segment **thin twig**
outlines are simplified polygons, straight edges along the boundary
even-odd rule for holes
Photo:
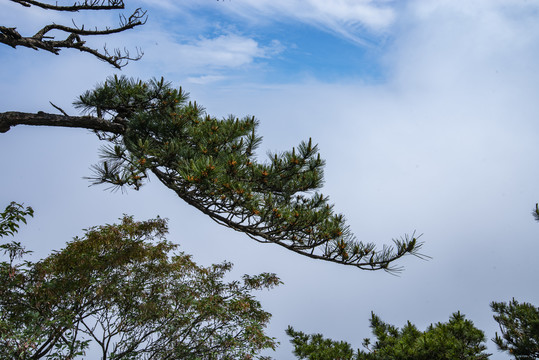
[[[65,116],[69,116],[63,109],[49,101],[49,102],[52,106],[58,110]]]

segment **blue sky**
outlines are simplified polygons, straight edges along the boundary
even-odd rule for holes
[[[215,2],[205,1],[192,4],[160,2],[152,4],[159,9],[159,3],[168,10],[168,15],[153,21],[151,17],[147,26],[153,32],[146,48],[154,47],[159,48],[168,47],[181,57],[185,56],[191,58],[194,51],[204,59],[193,64],[189,62],[191,75],[199,73],[201,78],[210,76],[230,78],[234,76],[254,80],[266,83],[280,83],[313,78],[333,82],[352,77],[369,81],[378,80],[383,75],[380,62],[383,48],[391,40],[386,28],[391,25],[390,20],[393,16],[391,9],[382,9],[388,14],[374,24],[365,24],[357,19],[341,19],[336,15],[319,14],[321,5],[316,4],[306,7],[293,2],[263,5],[247,2]],[[346,5],[354,10],[356,5]],[[158,39],[165,39],[165,45]],[[227,51],[221,52],[224,47]]]
[[[260,120],[260,134],[265,138],[258,153],[262,158],[267,151],[283,151],[312,136],[327,163],[323,190],[345,216],[358,239],[383,244],[414,230],[423,234],[424,252],[433,257],[429,262],[409,257],[401,262],[406,270],[398,277],[309,260],[270,245],[259,245],[241,234],[224,229],[194,210],[154,180],[139,192],[111,193],[82,179],[97,160],[99,141],[90,133],[81,130],[17,127],[0,136],[3,171],[0,182],[2,204],[14,200],[32,205],[37,213],[19,239],[43,257],[89,226],[112,222],[126,212],[140,219],[161,215],[170,219],[170,238],[203,265],[228,260],[235,264],[234,276],[271,270],[281,276],[284,286],[258,296],[273,317],[269,332],[282,342],[274,358],[293,359],[284,329],[289,325],[307,332],[316,332],[360,346],[362,339],[371,335],[367,323],[372,310],[389,322],[401,327],[408,319],[422,329],[432,322],[445,321],[459,309],[492,339],[497,328],[488,303],[514,298],[539,305],[538,225],[529,214],[539,199],[539,170],[537,163],[539,128],[539,4],[523,0],[420,0],[398,1],[322,0],[280,0],[128,1],[129,10],[140,6],[148,10],[148,24],[111,38],[92,40],[92,44],[144,49],[144,57],[121,70],[123,74],[144,79],[161,76],[184,89],[213,116],[254,115]],[[0,111],[54,111],[49,100],[75,114],[71,104],[76,96],[118,71],[88,55],[66,50],[59,55],[0,46]],[[91,27],[116,24],[118,14],[66,14],[56,17],[53,13],[8,2],[0,3],[0,24],[30,31],[52,19],[69,24],[72,18]],[[493,360],[508,358],[487,341]]]

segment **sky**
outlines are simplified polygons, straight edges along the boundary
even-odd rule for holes
[[[539,305],[538,224],[530,214],[539,198],[539,169],[535,157],[539,152],[539,61],[539,2],[520,0],[224,0],[178,0],[127,1],[126,14],[138,7],[147,10],[148,20],[144,26],[111,37],[87,40],[94,47],[142,49],[144,57],[119,71],[89,55],[64,49],[60,55],[0,45],[0,111],[55,112],[49,101],[77,115],[71,104],[77,96],[116,73],[145,80],[160,76],[187,91],[215,117],[255,115],[260,121],[259,133],[265,138],[257,154],[263,159],[267,151],[284,151],[312,137],[327,163],[322,193],[329,196],[337,211],[344,214],[357,239],[382,245],[414,231],[424,240],[423,253],[433,258],[427,261],[408,256],[397,263],[405,268],[398,276],[309,259],[274,245],[256,243],[243,234],[218,226],[154,179],[139,191],[111,193],[101,186],[89,186],[90,166],[98,161],[99,140],[90,132],[79,129],[16,127],[0,136],[2,166],[0,204],[16,201],[33,206],[37,214],[17,236],[38,259],[58,248],[90,226],[114,222],[125,213],[141,220],[158,216],[169,218],[170,239],[203,266],[227,260],[235,264],[230,278],[263,272],[277,272],[284,284],[272,290],[256,293],[264,308],[274,315],[267,333],[281,341],[277,351],[268,353],[276,359],[293,359],[292,348],[284,331],[288,325],[308,333],[317,333],[361,347],[362,338],[371,337],[368,321],[372,310],[385,321],[400,327],[409,320],[423,330],[431,323],[447,321],[453,312],[460,311],[485,333],[492,360],[507,359],[490,340],[498,330],[488,303],[515,299]],[[0,24],[30,34],[49,22],[102,27],[116,25],[119,13],[58,14],[5,1],[0,4]]]

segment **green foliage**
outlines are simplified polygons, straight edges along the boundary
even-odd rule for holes
[[[512,301],[507,303],[503,302],[491,302],[491,308],[496,314],[494,318],[499,324],[502,336],[496,334],[493,340],[500,350],[507,351],[516,359],[523,360],[530,360],[539,358],[539,308],[527,303],[519,303],[514,298]]]
[[[289,328],[286,333],[291,337],[295,348],[294,353],[299,359],[322,360],[338,359],[349,360],[450,360],[458,359],[475,360],[488,359],[489,354],[484,353],[486,346],[484,345],[485,337],[482,331],[474,327],[473,323],[458,312],[452,315],[448,323],[439,323],[429,326],[426,331],[422,332],[409,322],[401,329],[383,322],[378,316],[372,313],[371,322],[371,327],[376,340],[372,346],[370,339],[365,339],[363,345],[368,351],[358,350],[354,353],[350,345],[345,342],[339,342],[323,338],[321,334],[313,335],[307,335]]]
[[[33,217],[34,211],[31,207],[24,208],[24,206],[15,202],[11,202],[0,215],[0,238],[8,236],[12,236],[17,233],[21,222],[25,224],[27,223],[26,217],[29,216]],[[12,241],[8,243],[0,245],[0,248],[6,256],[6,253],[10,260],[10,267],[15,260],[22,257],[27,253],[19,242]]]
[[[82,238],[76,238],[63,249],[38,262],[0,263],[0,359],[70,359],[84,355],[90,343],[101,351],[101,359],[250,359],[264,349],[276,347],[275,340],[265,335],[264,329],[271,317],[251,295],[252,290],[270,288],[281,283],[275,275],[266,273],[255,276],[245,276],[243,281],[224,282],[223,278],[231,268],[231,263],[225,263],[204,267],[197,266],[189,256],[182,253],[170,254],[177,246],[163,239],[167,231],[166,221],[159,218],[138,223],[126,215],[120,223],[88,229]]]
[[[286,329],[286,334],[292,337],[291,342],[294,346],[294,354],[298,359],[321,360],[348,360],[352,359],[354,355],[354,351],[348,343],[341,341],[334,341],[330,339],[325,339],[322,334],[316,334],[308,335],[300,331],[296,331],[290,326]]]
[[[98,134],[110,143],[103,149],[102,162],[94,167],[95,172],[94,183],[108,183],[115,189],[127,187],[139,189],[151,173],[181,198],[220,224],[245,233],[256,241],[278,244],[290,250],[309,257],[350,265],[369,270],[396,270],[391,263],[407,254],[421,255],[417,252],[421,245],[413,235],[393,242],[395,246],[385,246],[380,250],[375,249],[375,244],[358,242],[347,226],[343,215],[335,214],[328,198],[314,191],[320,188],[323,182],[323,161],[311,140],[301,143],[297,148],[278,154],[270,154],[268,162],[260,163],[254,152],[262,141],[255,131],[259,123],[254,117],[217,119],[207,114],[201,106],[188,101],[188,95],[181,88],[175,89],[163,80],[144,82],[121,77],[113,77],[79,97],[75,105],[87,113],[126,125],[124,134]]]
[[[364,345],[371,351],[367,352],[360,352],[358,359],[365,360],[390,359],[401,360],[445,360],[462,359],[473,360],[488,359],[489,355],[483,352],[486,350],[484,333],[475,327],[473,323],[459,312],[453,314],[447,323],[432,324],[423,332],[419,331],[414,325],[409,322],[401,329],[385,323],[373,313],[370,321],[372,330],[377,339],[375,343],[370,347],[370,339],[364,339]]]
[[[29,216],[33,217],[34,212],[32,208],[28,207],[24,208],[24,206],[15,202],[11,202],[0,215],[0,237],[11,236],[18,232],[19,224],[21,222],[26,224],[26,217]]]

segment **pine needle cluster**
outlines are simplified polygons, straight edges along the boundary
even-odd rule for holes
[[[353,266],[368,270],[399,270],[390,263],[407,254],[423,256],[417,252],[421,246],[414,235],[394,240],[394,245],[376,249],[374,244],[358,242],[346,223],[343,215],[335,213],[327,197],[316,191],[322,186],[324,161],[310,139],[289,151],[269,155],[268,161],[260,162],[255,153],[262,140],[257,133],[258,120],[251,116],[240,118],[232,116],[220,119],[211,116],[195,102],[189,101],[188,94],[180,88],[176,89],[162,79],[147,82],[115,76],[79,97],[75,105],[87,113],[126,126],[123,134],[99,133],[100,138],[109,142],[102,150],[102,161],[93,167],[94,175],[91,179],[94,184],[106,183],[116,189],[130,187],[138,190],[152,174],[185,201],[210,217],[218,223],[244,233],[259,242],[277,244],[305,256]]]

